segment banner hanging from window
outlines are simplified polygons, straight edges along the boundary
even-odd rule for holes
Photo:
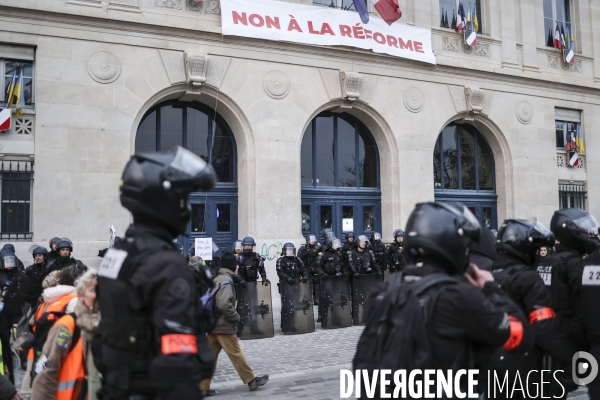
[[[364,49],[399,57],[435,64],[436,60],[432,50],[430,30],[414,27],[397,22],[389,26],[379,17],[371,18],[368,24],[362,24],[359,13],[315,6],[310,6],[271,0],[221,0],[222,30],[224,35],[328,46],[347,46]]]

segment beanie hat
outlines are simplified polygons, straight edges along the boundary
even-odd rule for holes
[[[221,268],[225,268],[235,272],[236,269],[238,265],[236,257],[231,253],[229,252],[225,252],[221,258]]]

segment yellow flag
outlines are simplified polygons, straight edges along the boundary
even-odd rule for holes
[[[22,116],[22,108],[24,104],[22,104],[24,87],[23,84],[23,69],[20,69],[16,84],[13,91],[14,103],[17,108],[16,113],[18,117]]]
[[[474,20],[474,31],[477,32],[479,31],[479,25],[478,18],[476,14],[475,13],[473,18]]]

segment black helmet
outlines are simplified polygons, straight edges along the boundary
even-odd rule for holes
[[[597,243],[595,239],[599,232],[599,225],[595,218],[586,211],[576,208],[570,208],[556,211],[553,216],[551,221],[550,228],[559,242],[564,245],[572,248],[583,254],[588,254],[594,251],[597,247]]]
[[[335,236],[335,235],[332,229],[326,228],[325,228],[320,232],[321,236],[323,242],[324,241],[329,237]]]
[[[0,252],[0,259],[1,269],[6,269],[11,270],[17,267],[18,265],[18,259],[14,253],[7,249],[2,249]]]
[[[490,229],[482,228],[479,240],[478,242],[473,241],[469,246],[471,253],[476,253],[480,255],[484,256],[491,260],[495,260],[497,258],[496,245],[496,235]]]
[[[6,244],[3,246],[3,250],[7,250],[15,254],[15,249],[14,245],[9,243],[10,244]]]
[[[296,249],[293,243],[287,242],[289,243],[285,243],[282,248],[281,256],[291,257],[295,257],[296,255]],[[288,250],[290,250],[292,254],[293,255],[288,255],[287,249]]]
[[[346,240],[351,237],[354,238],[355,236],[355,232],[353,231],[348,231],[350,232],[345,232],[345,236]]]
[[[540,222],[534,219],[530,220],[510,219],[504,221],[499,230],[496,240],[496,248],[499,253],[503,253],[511,255],[530,265],[535,264],[536,253],[539,248],[547,246],[551,247],[554,243],[555,239],[553,233]]]
[[[56,249],[57,251],[61,249],[62,248],[69,248],[70,252],[73,252],[73,245],[71,241],[67,238],[62,238],[57,244]]]
[[[396,229],[398,230],[395,230],[393,234],[394,238],[398,237],[399,236],[404,236],[404,230],[400,229]]]
[[[381,233],[377,232],[374,232],[371,236],[371,240],[375,243],[376,243],[380,242],[382,238]]]
[[[43,254],[45,258],[46,257],[47,257],[48,252],[46,248],[39,246],[41,247],[37,247],[33,250],[32,255],[34,256],[38,254]]]
[[[61,239],[58,237],[53,237],[53,238],[49,240],[49,246],[52,251],[52,246],[53,244],[57,244]]]
[[[326,248],[329,249],[337,250],[341,248],[341,242],[337,237],[333,236],[326,239]],[[333,248],[334,246],[335,244],[335,248]]]
[[[134,219],[141,218],[149,221],[153,221],[169,230],[172,234],[177,235],[184,233],[190,218],[190,207],[188,201],[189,194],[194,191],[211,189],[215,184],[215,176],[213,168],[193,153],[178,146],[169,151],[149,154],[137,154],[131,157],[123,172],[120,190],[120,203],[133,214]]]
[[[254,248],[256,245],[254,238],[247,236],[249,237],[245,237],[242,241],[243,252],[246,253],[252,253],[254,252]],[[244,248],[247,246],[251,246],[251,248],[250,249]]]
[[[421,257],[436,259],[451,274],[458,273],[462,274],[467,268],[469,264],[469,245],[480,238],[480,225],[478,221],[468,208],[458,203],[448,203],[431,202],[417,204],[410,216],[406,226],[407,235],[403,244],[410,262],[418,262]]]

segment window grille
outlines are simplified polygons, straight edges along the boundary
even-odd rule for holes
[[[559,209],[572,208],[579,208],[585,210],[586,202],[585,200],[587,193],[584,185],[559,185]]]
[[[32,207],[33,161],[0,161],[0,202],[1,206],[0,219],[0,239],[4,241],[9,240],[32,240],[32,225],[31,221]]]

